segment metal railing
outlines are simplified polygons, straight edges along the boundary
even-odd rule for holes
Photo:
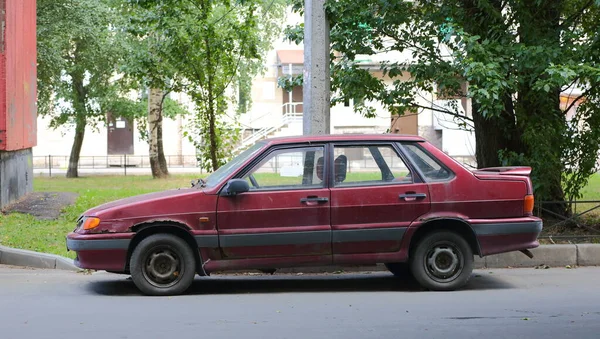
[[[302,122],[303,117],[302,113],[297,113],[287,113],[282,116],[281,120],[274,125],[267,127],[265,127],[257,131],[245,138],[243,138],[238,148],[241,149],[253,144],[262,139],[267,137],[272,133],[292,123],[297,122]]]
[[[78,164],[78,169],[87,169],[91,170],[102,169],[123,169],[125,176],[127,173],[127,169],[137,168],[142,169],[150,169],[150,159],[148,155],[125,155],[85,156],[80,156]],[[51,177],[53,169],[55,171],[67,170],[69,163],[69,156],[61,155],[46,155],[44,156],[33,156],[33,170],[45,170]],[[195,155],[165,155],[165,159],[167,163],[167,168],[196,168],[201,171],[198,161]]]
[[[600,209],[600,200],[573,200],[569,201],[541,201],[536,204],[535,210],[538,217],[544,217],[545,221],[549,217],[553,218],[557,221],[548,225],[554,227],[565,224],[570,224],[582,229],[592,232],[599,232],[600,230],[588,226],[582,223],[582,217]],[[566,216],[551,210],[548,206],[550,205],[559,205],[562,209],[571,211],[570,216]]]

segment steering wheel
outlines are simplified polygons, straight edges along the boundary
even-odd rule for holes
[[[260,187],[257,182],[254,176],[253,175],[252,173],[250,176],[249,174],[249,179],[251,183],[254,188],[260,188]]]

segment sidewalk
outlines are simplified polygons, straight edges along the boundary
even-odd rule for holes
[[[475,268],[512,268],[555,267],[600,266],[600,244],[580,244],[574,245],[566,244],[564,245],[543,245],[530,251],[534,254],[533,260],[519,252],[513,252],[490,256],[482,258],[475,256]],[[81,270],[75,266],[72,259],[67,258],[56,255],[11,248],[0,246],[0,264],[48,269],[59,269],[77,271]],[[277,272],[310,273],[334,272],[377,271],[386,270],[383,265],[374,265],[370,266],[343,266],[309,267],[282,269]]]

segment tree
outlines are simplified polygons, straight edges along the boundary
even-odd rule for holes
[[[359,2],[339,0],[326,3],[331,29],[332,71],[332,90],[339,94],[332,99],[333,104],[348,99],[362,99],[356,107],[357,111],[367,116],[374,114],[369,102],[380,101],[393,114],[403,114],[406,110],[425,109],[416,99],[420,93],[439,91],[451,96],[469,98],[472,102],[472,117],[461,115],[455,110],[445,110],[459,120],[464,128],[474,129],[476,138],[476,159],[479,167],[510,165],[532,165],[532,175],[538,199],[558,201],[580,197],[579,191],[596,168],[600,141],[600,79],[598,37],[600,26],[598,5],[593,0],[563,0],[541,1],[515,0],[479,0],[395,1],[367,0]],[[403,53],[408,59],[383,62],[380,67],[391,86],[375,76],[356,61],[363,55],[373,56],[381,53]],[[580,87],[584,92],[566,105],[561,105],[560,94]],[[301,27],[290,27],[287,31],[289,39],[302,41]],[[551,213],[567,214],[567,205],[547,205]],[[566,114],[572,107],[577,112],[568,120]],[[301,2],[296,2],[296,10],[301,11]],[[409,79],[405,81],[399,77],[409,74]],[[462,85],[465,81],[468,85],[467,90]]]
[[[139,34],[139,38],[150,33],[159,37],[162,44],[154,50],[156,57],[173,67],[177,76],[171,79],[176,87],[190,96],[195,106],[195,112],[191,129],[187,134],[200,152],[199,157],[203,168],[213,171],[222,165],[230,150],[226,145],[238,137],[237,132],[226,121],[228,105],[236,102],[228,95],[228,90],[234,89],[238,85],[247,88],[250,80],[261,68],[263,56],[276,33],[277,22],[282,18],[284,8],[282,0],[259,1],[199,0],[178,1],[174,0],[128,0],[129,5],[134,6],[139,15],[139,23],[148,30]]]
[[[51,126],[55,128],[67,124],[74,125],[75,135],[70,155],[67,177],[77,177],[80,153],[87,125],[95,126],[98,122],[105,120],[107,109],[113,101],[121,96],[120,86],[114,78],[117,62],[122,52],[117,36],[110,26],[116,22],[114,13],[104,0],[37,0],[38,30],[38,64],[39,112],[52,117]]]
[[[120,68],[130,86],[136,90],[146,92],[148,97],[146,118],[143,122],[149,129],[143,133],[148,142],[151,171],[153,178],[167,178],[169,174],[164,153],[162,128],[163,116],[163,104],[167,95],[174,90],[178,82],[173,80],[177,75],[177,70],[158,51],[169,48],[169,37],[162,34],[157,28],[153,20],[148,20],[148,15],[152,15],[151,11],[146,10],[143,6],[138,6],[139,1],[117,0],[111,0],[114,8],[118,11],[120,15],[128,19],[119,21],[122,25],[119,29],[123,34],[124,41],[126,41],[127,57],[123,59],[123,63]],[[184,114],[186,110],[181,110]]]

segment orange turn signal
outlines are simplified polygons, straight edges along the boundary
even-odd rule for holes
[[[534,196],[532,195],[526,195],[524,199],[524,213],[528,215],[531,215],[533,211],[534,207]]]
[[[89,217],[84,220],[83,228],[84,230],[88,230],[92,229],[96,227],[100,224],[100,219],[95,217]]]

